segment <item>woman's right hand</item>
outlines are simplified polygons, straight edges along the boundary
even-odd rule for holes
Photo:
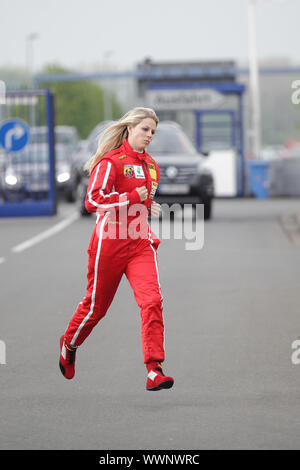
[[[141,202],[145,201],[148,197],[148,192],[146,186],[144,186],[136,188],[136,190],[138,193],[140,197]]]

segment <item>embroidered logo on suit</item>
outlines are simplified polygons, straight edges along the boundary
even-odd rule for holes
[[[149,173],[151,178],[152,179],[156,180],[157,178],[157,173],[155,167],[155,165],[150,163],[148,165],[149,169]]]
[[[151,184],[151,190],[149,195],[150,199],[153,199],[155,195],[158,185],[159,184],[155,181],[152,181]]]
[[[132,165],[124,165],[124,169],[123,172],[125,177],[129,178],[133,177],[134,171],[134,170]]]
[[[134,169],[135,177],[139,179],[141,179],[145,178],[144,172],[142,166],[138,165],[134,165],[133,167]]]

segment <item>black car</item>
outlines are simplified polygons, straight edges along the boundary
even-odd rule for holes
[[[198,153],[192,143],[182,129],[177,123],[169,121],[161,121],[156,132],[155,137],[148,147],[147,152],[155,159],[159,166],[160,170],[160,180],[155,199],[158,203],[165,203],[169,204],[178,203],[182,205],[186,203],[191,203],[195,208],[197,204],[204,204],[204,219],[207,220],[211,218],[212,214],[212,203],[214,195],[214,182],[212,172],[206,165],[205,156]],[[78,188],[78,208],[81,215],[88,215],[84,205],[88,181],[88,174],[81,167],[81,178]],[[91,134],[90,143],[88,149],[90,154],[86,159],[96,152],[98,135],[110,124],[106,122],[99,125]]]
[[[194,206],[197,204],[204,204],[204,219],[209,220],[212,214],[212,204],[214,193],[214,182],[212,173],[206,164],[206,157],[196,151],[194,146],[181,127],[177,123],[170,121],[161,121],[155,134],[155,137],[148,147],[147,152],[154,157],[160,168],[160,180],[155,199],[160,203],[166,203],[170,204],[177,203],[181,204],[190,203]]]

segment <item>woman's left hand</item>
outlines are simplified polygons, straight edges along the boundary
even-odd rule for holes
[[[150,208],[150,216],[153,217],[158,217],[160,213],[161,209],[161,205],[158,203],[154,201],[153,201]]]

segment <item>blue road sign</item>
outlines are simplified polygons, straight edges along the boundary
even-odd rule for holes
[[[19,119],[11,119],[3,121],[0,125],[0,144],[6,152],[17,152],[23,149],[27,145],[29,138],[29,129],[27,125],[23,121]]]

